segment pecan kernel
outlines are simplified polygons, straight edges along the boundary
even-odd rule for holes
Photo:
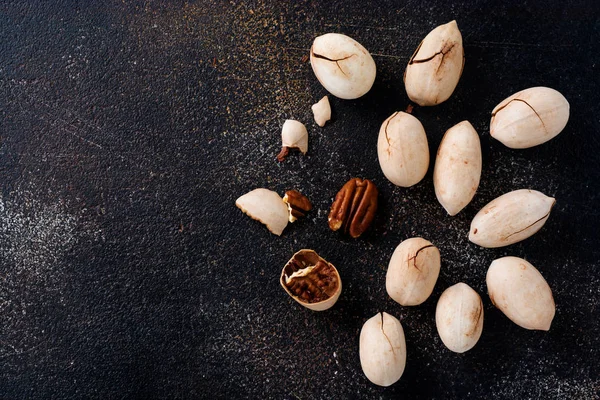
[[[366,231],[374,218],[377,207],[378,190],[374,184],[368,179],[353,178],[345,184],[337,194],[335,199],[332,205],[328,219],[329,226],[331,230],[336,231],[341,228],[343,232],[350,235],[351,237],[356,238]]]
[[[330,308],[337,300],[341,292],[341,279],[335,267],[330,263],[318,256],[318,254],[312,250],[305,249],[296,253],[288,262],[283,269],[280,282],[285,291],[295,300],[304,306],[316,311],[321,311]]]
[[[309,199],[296,190],[289,190],[284,194],[283,200],[287,205],[289,213],[289,222],[295,222],[299,218],[304,217],[306,213],[312,210],[312,205]]]

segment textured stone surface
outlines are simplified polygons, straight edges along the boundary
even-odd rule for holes
[[[53,2],[7,0],[0,5],[0,398],[385,398],[594,399],[600,391],[600,275],[599,200],[600,98],[598,93],[599,13],[596,2],[507,2],[499,1],[342,3],[322,1],[268,2],[223,1],[185,2],[57,1]],[[435,26],[457,18],[467,55],[465,69],[454,95],[444,105],[413,110],[428,134],[432,163],[423,182],[406,190],[386,181],[377,162],[376,142],[381,121],[409,104],[402,83],[403,68],[421,39]],[[325,94],[304,58],[314,37],[333,30],[354,37],[372,53],[379,72],[373,89],[361,99],[346,102],[330,96],[334,119],[322,129],[314,123],[310,106]],[[554,87],[571,103],[571,118],[563,134],[542,146],[522,151],[510,150],[488,136],[490,112],[498,102],[520,89],[540,85]],[[558,310],[550,332],[533,332],[517,327],[492,306],[485,288],[485,272],[493,259],[506,255],[524,257],[539,269],[553,290]],[[469,222],[482,206],[502,193],[528,187],[556,197],[557,203],[544,229],[526,241],[502,249],[484,249],[467,242]],[[448,217],[436,200],[432,185],[433,158],[445,129],[467,118],[481,135],[483,162],[481,185],[472,203],[455,217]],[[418,307],[400,307],[387,296],[384,283],[388,261],[399,241],[421,235],[441,249],[441,275],[430,299]],[[408,356],[405,374],[397,384],[385,389],[370,384],[359,367],[358,338],[362,323],[380,310],[400,318],[406,334]],[[311,247],[338,268],[345,286],[336,306],[318,314],[296,304],[279,286],[280,269],[295,251]],[[460,356],[445,349],[435,330],[435,304],[444,289],[462,280],[479,292],[486,308],[483,335],[474,349]],[[258,186],[279,191],[295,188],[308,196],[315,206],[308,218],[288,227],[280,239],[236,209],[234,199]],[[380,210],[370,230],[356,241],[329,231],[326,217],[336,191],[353,176],[371,179],[380,189]],[[309,129],[310,151],[305,157],[293,151],[284,163],[277,163],[281,125],[286,118],[300,119]]]

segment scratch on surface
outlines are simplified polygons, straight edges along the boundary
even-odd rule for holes
[[[341,26],[348,27],[364,29],[389,30],[387,31],[398,31],[399,29],[398,27],[394,27],[374,26],[370,25],[352,24],[326,24],[323,26],[330,27],[343,27]]]
[[[80,128],[69,122],[57,115],[49,111],[53,108],[38,96],[34,96],[19,88],[19,89],[24,96],[34,103],[40,104],[46,108],[43,112],[47,117],[46,119],[41,115],[31,111],[35,115],[39,116],[47,122],[57,121],[77,131]],[[104,149],[101,145],[74,132],[68,129],[62,128],[62,131],[67,133],[79,139],[100,149]],[[84,125],[98,130],[103,134],[103,130],[99,127],[86,121],[83,119],[78,117],[72,112],[68,110],[65,110],[68,114],[72,116]],[[13,84],[13,87],[17,88],[19,87],[13,83],[15,82],[8,82]],[[21,109],[26,112],[28,111],[21,106]]]
[[[495,47],[493,46],[502,47],[528,47],[545,48],[550,50],[558,48],[575,47],[571,44],[548,44],[532,43],[510,42],[482,41],[475,41],[469,43],[470,46],[481,47]]]
[[[395,55],[379,53],[369,53],[373,56],[380,57],[384,57],[398,59],[404,59],[405,57]]]

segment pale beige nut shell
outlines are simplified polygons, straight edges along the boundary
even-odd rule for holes
[[[445,290],[438,301],[436,309],[436,325],[438,333],[445,346],[453,352],[462,353],[472,349],[478,341],[482,333],[484,316],[482,301],[478,293],[465,283],[458,283]]]
[[[276,192],[263,188],[258,188],[240,197],[236,201],[236,206],[253,219],[257,220],[264,224],[271,232],[277,235],[281,235],[288,223],[288,208],[281,198]]]
[[[509,256],[494,260],[488,269],[486,280],[489,296],[493,304],[499,309],[511,320],[518,325],[526,329],[549,331],[555,312],[555,304],[550,287],[538,270],[532,264],[521,258]]]
[[[462,37],[455,20],[437,27],[428,34],[423,40],[411,58],[405,70],[404,81],[407,94],[410,99],[421,106],[431,106],[439,104],[447,100],[456,88],[462,73],[464,65],[464,51],[462,41]]]
[[[559,91],[546,87],[533,87],[516,93],[504,100],[493,109],[490,125],[490,135],[510,148],[519,149],[529,148],[546,142],[557,136],[565,127],[569,119],[570,107],[568,101]]]
[[[450,216],[454,216],[470,203],[476,192],[480,181],[482,166],[482,155],[479,135],[468,121],[463,121],[448,130],[443,137],[437,152],[433,176],[433,181],[437,199]]]
[[[469,235],[469,240],[477,245],[488,248],[502,247],[516,243],[533,235],[545,224],[555,203],[555,199],[535,190],[519,189],[505,194],[493,200],[482,208],[472,220]]]
[[[343,99],[356,99],[367,93],[371,88],[374,82],[376,74],[376,65],[368,51],[357,41],[345,35],[336,33],[328,33],[314,39],[310,52],[310,62],[315,75],[324,88],[337,97]]]
[[[323,127],[327,121],[331,120],[331,107],[329,101],[328,96],[324,96],[320,101],[316,103],[311,107],[314,117],[315,122],[321,127]]]
[[[390,260],[386,277],[386,289],[389,296],[395,301],[404,306],[409,306],[418,305],[424,302],[431,294],[439,275],[441,263],[439,250],[430,242],[422,238],[410,238],[400,243],[395,250]]]
[[[359,355],[362,369],[367,378],[373,383],[377,385],[387,387],[398,381],[401,377],[404,371],[406,363],[406,347],[404,331],[399,320],[387,313],[383,312],[377,314],[365,322],[361,330],[359,342]]]
[[[315,303],[308,303],[299,298],[290,291],[285,284],[285,265],[280,276],[280,283],[283,288],[296,302],[309,309],[315,311],[323,311],[332,307],[338,300],[342,291],[342,280],[336,267],[318,255],[314,250],[308,249],[302,249],[294,254],[288,263],[298,256],[304,253],[314,253],[318,258],[332,267],[335,273],[339,283],[338,288],[333,296],[323,301]]]
[[[429,148],[426,134],[422,124],[416,117],[404,112],[396,112],[384,121],[380,129],[377,147],[380,166],[387,179],[397,186],[408,187],[415,185],[423,179],[429,167]]]
[[[286,120],[283,125],[281,134],[282,138],[282,147],[297,148],[305,155],[308,150],[308,133],[306,128],[301,122],[294,120]]]

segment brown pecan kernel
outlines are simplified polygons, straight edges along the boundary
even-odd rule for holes
[[[369,226],[374,218],[377,207],[378,191],[375,185],[368,179],[353,178],[345,184],[337,194],[335,199],[332,205],[328,219],[330,229],[336,231],[341,228],[343,232],[354,238],[359,237]]]
[[[308,198],[296,190],[290,190],[285,193],[283,200],[287,204],[289,213],[289,222],[295,222],[299,218],[304,217],[306,213],[312,210],[312,205]]]
[[[278,153],[277,157],[276,157],[279,162],[283,162],[288,155],[289,153],[289,147],[285,146],[283,146],[281,151]]]
[[[285,290],[297,301],[301,304],[316,311],[323,310],[332,306],[337,300],[341,291],[341,281],[338,272],[334,266],[322,258],[314,251],[305,249],[298,252],[288,262],[283,269],[280,281]]]

